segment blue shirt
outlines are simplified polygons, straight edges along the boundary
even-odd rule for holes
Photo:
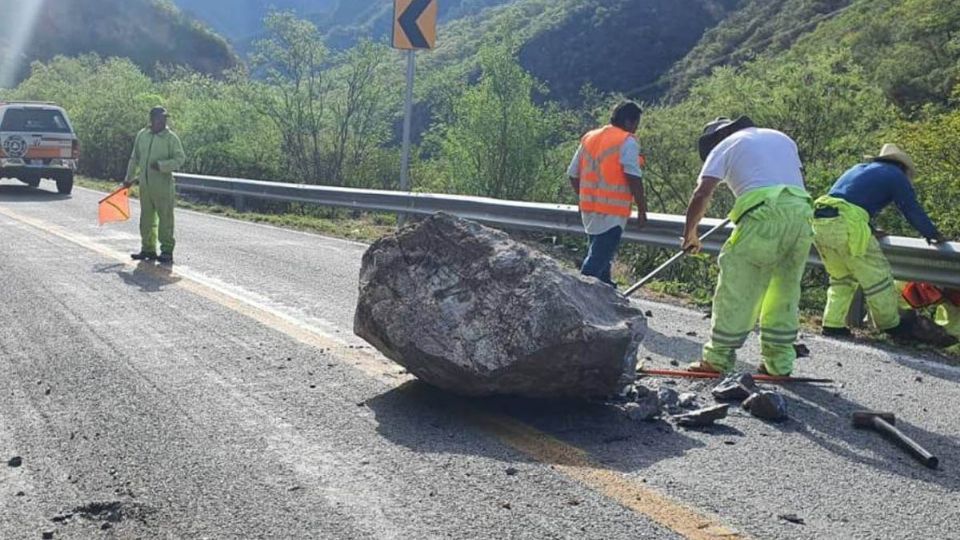
[[[828,195],[843,199],[866,210],[872,219],[891,203],[895,203],[900,211],[912,226],[926,238],[931,239],[938,236],[938,230],[919,203],[912,184],[906,174],[896,165],[880,162],[872,162],[857,165],[846,172],[834,185]]]

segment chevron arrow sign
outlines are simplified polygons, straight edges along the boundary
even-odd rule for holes
[[[393,43],[394,48],[404,50],[433,49],[436,43],[437,27],[438,0],[394,0],[395,5]]]

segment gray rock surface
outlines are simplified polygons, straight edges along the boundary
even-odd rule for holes
[[[448,215],[438,214],[373,244],[363,257],[358,301],[353,331],[420,379],[435,386],[459,394],[475,396],[503,394],[539,398],[603,396],[613,394],[635,378],[637,350],[647,329],[644,314],[615,290],[595,280],[583,278],[551,258],[516,241],[504,233]]]
[[[685,414],[673,417],[679,426],[688,427],[703,427],[710,426],[716,421],[727,417],[729,406],[724,404],[714,406],[698,410]]]
[[[779,422],[785,421],[788,417],[788,409],[787,400],[780,394],[776,392],[763,390],[752,394],[747,400],[743,402],[743,408],[748,411],[754,416],[768,421]]]

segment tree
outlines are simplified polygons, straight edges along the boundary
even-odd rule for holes
[[[327,131],[326,114],[331,91],[331,83],[325,76],[328,54],[316,26],[287,12],[272,12],[265,20],[267,37],[255,43],[250,65],[253,72],[262,76],[262,81],[247,78],[245,73],[235,73],[233,79],[239,90],[258,110],[275,124],[281,135],[285,160],[289,169],[307,183],[318,183],[324,180],[328,173],[323,159],[324,141]]]
[[[562,160],[555,148],[566,139],[571,138],[565,128],[565,115],[554,106],[539,106],[534,101],[534,94],[540,90],[538,83],[520,67],[511,46],[487,44],[479,51],[480,77],[476,85],[468,89],[454,102],[451,117],[437,120],[432,135],[447,190],[474,195],[523,200],[535,199],[547,192],[556,194],[556,185],[564,185]]]
[[[393,97],[396,93],[391,93],[385,69],[389,51],[383,46],[367,41],[363,41],[354,48],[344,53],[339,59],[341,66],[335,86],[335,96],[331,103],[331,112],[333,128],[332,149],[329,166],[331,183],[335,185],[345,185],[358,182],[363,175],[350,175],[361,170],[373,152],[387,141],[392,117],[391,111],[396,109],[397,100]],[[353,183],[348,177],[353,176]]]
[[[110,59],[105,61],[94,55],[88,55],[78,58],[56,57],[47,64],[33,63],[31,76],[16,89],[11,97],[18,99],[54,101],[67,110],[81,143],[80,173],[101,178],[120,178],[124,176],[134,137],[147,123],[147,114],[150,107],[161,104],[162,98],[156,94],[153,83],[131,61],[124,59]]]

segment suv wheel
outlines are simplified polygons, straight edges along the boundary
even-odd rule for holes
[[[69,194],[72,192],[74,181],[74,175],[73,170],[58,174],[55,179],[58,193],[65,195]]]

